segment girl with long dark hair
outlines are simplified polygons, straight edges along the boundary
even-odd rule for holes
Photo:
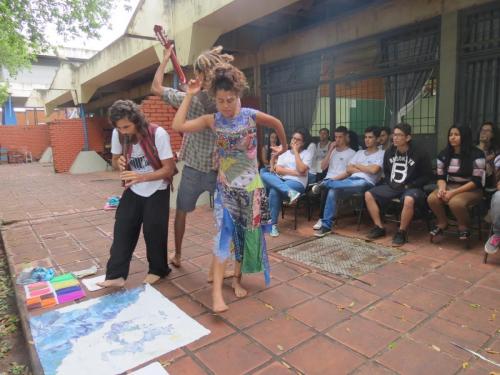
[[[472,136],[470,128],[464,127],[451,126],[448,132],[448,144],[439,154],[437,160],[437,189],[428,196],[428,204],[438,219],[436,225],[430,232],[432,242],[438,236],[442,235],[448,224],[445,208],[446,204],[458,222],[459,236],[460,240],[468,240],[470,236],[468,207],[475,205],[482,199],[482,189],[484,185],[485,171],[485,157],[483,152],[472,144]]]

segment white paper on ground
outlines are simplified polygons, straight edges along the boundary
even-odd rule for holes
[[[131,373],[128,375],[168,375],[168,373],[159,362],[154,362],[149,365]]]
[[[105,279],[105,275],[102,275],[91,278],[81,280],[84,285],[87,289],[87,290],[92,292],[104,288],[96,284],[99,282],[103,282]]]

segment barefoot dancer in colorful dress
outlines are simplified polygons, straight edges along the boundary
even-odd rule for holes
[[[177,112],[173,122],[173,130],[183,132],[195,132],[211,129],[216,133],[219,162],[219,170],[214,212],[218,229],[214,247],[213,304],[213,312],[222,312],[228,309],[222,295],[222,288],[224,272],[224,263],[231,255],[231,242],[234,241],[235,269],[235,276],[233,280],[233,287],[237,297],[244,297],[247,292],[241,285],[241,273],[259,272],[264,271],[267,285],[269,281],[269,267],[264,236],[264,231],[270,228],[270,219],[265,202],[264,187],[258,172],[257,155],[257,126],[264,126],[275,130],[282,145],[281,153],[287,150],[285,133],[281,121],[274,117],[250,108],[239,108],[238,100],[246,86],[246,79],[241,71],[229,64],[220,64],[211,72],[211,93],[215,98],[218,112],[214,115],[205,115],[186,122],[186,116],[191,100],[200,91],[201,83],[197,80],[190,80],[184,101]]]

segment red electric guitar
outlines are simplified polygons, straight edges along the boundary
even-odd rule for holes
[[[177,57],[175,53],[175,46],[173,50],[172,50],[170,58],[175,71],[179,79],[180,85],[186,85],[187,81],[186,77],[178,61]],[[167,49],[173,44],[173,40],[169,40],[164,32],[162,25],[155,25],[154,30],[156,37],[161,44]]]

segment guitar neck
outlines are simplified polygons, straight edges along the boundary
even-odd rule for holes
[[[170,57],[174,70],[178,77],[181,84],[186,84],[187,80],[183,71],[178,61],[175,51],[175,46],[171,53]],[[165,35],[161,26],[155,24],[154,31],[156,36],[158,40],[163,46],[166,50],[173,44],[173,40],[169,40]]]

